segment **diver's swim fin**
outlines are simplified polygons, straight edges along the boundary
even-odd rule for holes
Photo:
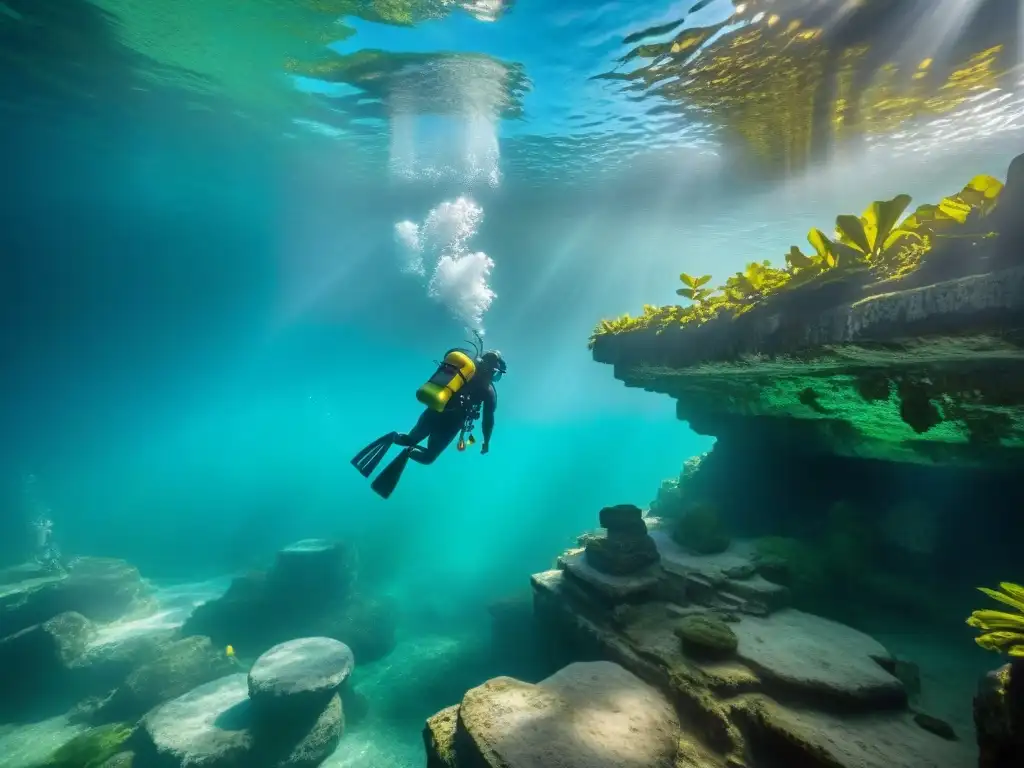
[[[368,478],[375,470],[394,442],[396,433],[389,433],[364,448],[352,459],[352,463],[363,476]]]
[[[381,471],[371,484],[371,488],[379,495],[385,499],[389,498],[397,485],[409,460],[411,452],[409,448],[405,449]]]

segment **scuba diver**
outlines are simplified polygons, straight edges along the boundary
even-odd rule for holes
[[[488,454],[494,425],[494,415],[497,405],[497,395],[494,385],[507,371],[506,363],[498,351],[484,351],[479,333],[471,351],[457,348],[449,350],[432,378],[417,391],[417,399],[427,407],[408,434],[392,432],[371,443],[353,458],[352,464],[368,479],[394,444],[403,447],[401,453],[384,468],[371,484],[372,489],[385,499],[390,497],[410,459],[424,465],[432,464],[458,435],[457,449],[461,451],[475,443],[473,431],[476,420],[481,419],[482,442],[481,453]],[[426,446],[420,445],[426,439]]]

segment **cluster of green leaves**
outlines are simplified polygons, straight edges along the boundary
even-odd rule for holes
[[[805,253],[795,244],[785,255],[785,268],[773,267],[769,260],[749,263],[744,270],[733,275],[717,288],[709,288],[710,274],[697,277],[684,273],[679,276],[683,286],[675,292],[690,301],[689,305],[645,306],[641,317],[625,315],[615,320],[601,320],[588,341],[591,349],[601,335],[633,332],[653,328],[659,333],[666,328],[699,325],[723,314],[734,317],[744,314],[774,294],[806,285],[868,272],[878,279],[898,279],[914,271],[928,252],[941,240],[951,238],[975,239],[995,235],[986,231],[985,220],[997,203],[1003,184],[992,176],[980,175],[970,181],[961,191],[934,204],[920,205],[910,216],[903,217],[911,202],[910,195],[900,194],[890,200],[875,201],[859,216],[841,215],[836,218],[834,235],[830,237],[819,229],[812,229],[806,236],[813,252]]]

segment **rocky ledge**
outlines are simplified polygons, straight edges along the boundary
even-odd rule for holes
[[[953,243],[954,257],[941,259],[900,281],[872,284],[866,274],[782,292],[738,318],[722,317],[700,326],[602,335],[595,340],[594,360],[613,365],[616,377],[627,385],[665,394],[677,399],[677,415],[699,433],[720,436],[742,429],[748,432],[768,429],[835,455],[926,464],[974,466],[1019,463],[1024,453],[1024,278],[1019,221],[1024,201],[1024,158],[1017,158],[992,223],[1000,236],[974,247]]]
[[[691,768],[765,768],[782,765],[806,768],[966,768],[977,763],[970,739],[961,740],[947,724],[911,707],[902,665],[878,641],[850,627],[789,607],[787,591],[759,575],[741,546],[716,555],[693,555],[656,529],[648,536],[658,551],[658,562],[640,563],[635,573],[599,571],[604,562],[586,557],[596,539],[588,537],[583,548],[564,553],[558,568],[533,576],[535,612],[545,632],[557,636],[596,663],[574,663],[536,685],[500,677],[469,691],[460,702],[429,719],[424,732],[429,768],[519,768],[538,765]]]

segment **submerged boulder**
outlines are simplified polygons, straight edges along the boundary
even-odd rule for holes
[[[72,668],[74,661],[84,652],[93,629],[90,622],[81,614],[68,612],[0,639],[0,678],[3,682],[3,694],[0,698],[0,719],[32,717],[37,706],[52,698],[65,706],[76,697]]]
[[[724,658],[733,654],[737,649],[738,641],[735,633],[723,619],[709,614],[695,614],[684,617],[674,629],[676,635],[680,638],[684,651],[697,658]]]
[[[140,764],[184,768],[192,766],[207,768],[316,768],[335,750],[343,730],[344,719],[338,694],[333,695],[321,709],[304,718],[271,719],[265,720],[256,717],[248,693],[249,686],[246,674],[238,673],[212,681],[156,708],[143,718],[136,750]]]
[[[0,585],[0,635],[9,635],[48,620],[62,613],[73,612],[78,613],[93,621],[104,622],[114,621],[138,606],[148,595],[149,589],[136,568],[125,561],[107,558],[80,557],[72,561],[64,574],[54,574],[25,566],[7,569]]]
[[[974,720],[979,751],[979,768],[1018,768],[1024,764],[1024,660],[1016,660],[986,675],[981,681],[974,699]]]
[[[675,710],[663,694],[611,661],[570,664],[536,685],[505,677],[494,678],[466,693],[456,714],[449,709],[427,722],[428,765],[500,768],[531,768],[556,765],[562,768],[674,768],[681,729]]]
[[[332,637],[348,644],[362,661],[380,658],[390,652],[394,644],[394,625],[387,604],[362,598],[352,592],[355,576],[355,555],[351,548],[341,544],[319,540],[304,540],[283,549],[269,571],[249,573],[235,579],[223,596],[197,607],[182,628],[184,634],[210,636],[217,645],[231,644],[244,656],[256,656],[277,644],[297,637],[312,636]]]
[[[642,510],[633,505],[619,505],[602,509],[600,513],[600,525],[608,531],[606,537],[595,537],[587,540],[585,547],[585,557],[588,565],[599,572],[613,576],[626,576],[640,572],[656,564],[659,559],[658,551],[648,533]]]
[[[329,638],[314,637],[298,639],[277,645],[259,657],[248,673],[249,697],[258,713],[275,714],[286,710],[295,711],[322,710],[326,703],[349,677],[354,667],[354,654],[345,644]]]
[[[153,763],[170,766],[202,766],[210,768],[232,768],[250,765],[253,757],[253,736],[249,729],[249,707],[246,674],[238,673],[202,685],[177,698],[159,706],[144,717],[141,723],[142,746],[140,756],[153,757]]]

